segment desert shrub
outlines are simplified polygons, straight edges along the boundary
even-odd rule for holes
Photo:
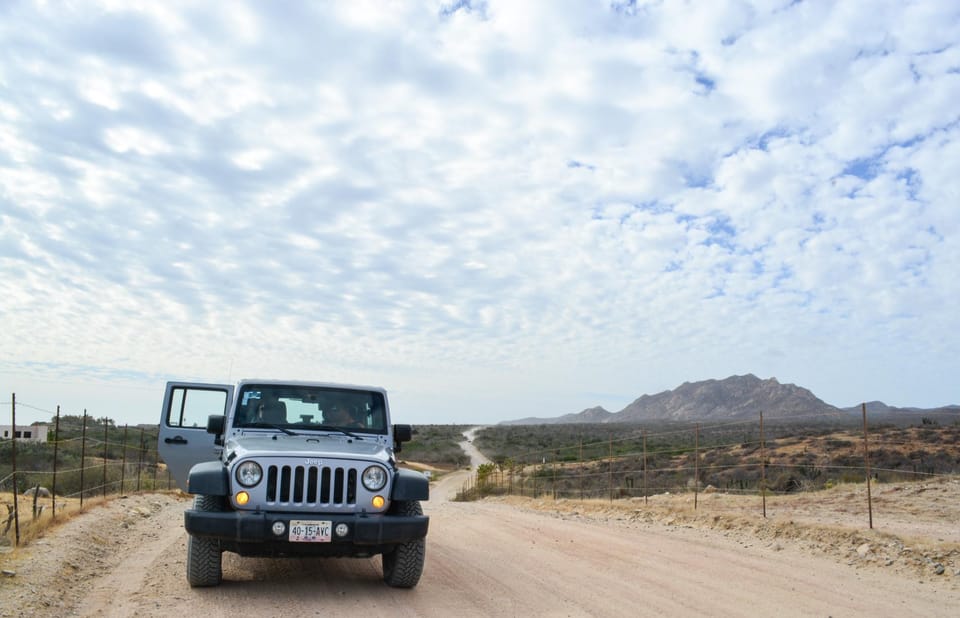
[[[479,449],[492,459],[511,458],[525,471],[515,477],[525,494],[554,492],[560,496],[608,497],[641,495],[644,475],[643,428],[637,425],[589,424],[581,425],[498,426],[482,430],[475,442]],[[837,483],[863,483],[865,478],[862,427],[849,420],[841,423],[809,424],[787,423],[767,423],[764,430],[767,487],[775,491],[800,491],[818,489]],[[918,474],[950,474],[960,470],[960,427],[942,425],[923,428],[877,423],[870,426],[871,465],[872,477],[883,480],[914,477]],[[700,484],[733,491],[757,491],[760,486],[760,432],[736,423],[717,427],[701,426],[699,433],[699,464]],[[695,430],[691,424],[667,423],[646,428],[646,488],[648,494],[689,490],[693,488]],[[789,445],[792,452],[781,452]]]
[[[415,433],[412,441],[404,444],[400,456],[405,460],[444,466],[459,467],[469,464],[469,460],[458,444],[465,440],[463,433],[471,426],[463,425],[420,425],[415,428]]]
[[[827,438],[825,441],[825,447],[832,449],[844,449],[849,448],[854,446],[854,443],[848,440],[836,438]]]
[[[795,492],[802,489],[802,479],[797,473],[790,471],[780,471],[767,480],[767,485],[769,489],[776,492],[787,493]]]

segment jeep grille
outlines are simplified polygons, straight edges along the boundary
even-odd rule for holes
[[[358,472],[352,468],[303,465],[269,465],[267,469],[266,502],[271,505],[296,505],[301,506],[324,505],[356,505]]]

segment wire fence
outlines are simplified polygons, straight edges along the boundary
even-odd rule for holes
[[[866,487],[865,513],[868,527],[873,528],[872,483],[960,475],[960,411],[954,414],[953,422],[943,425],[924,417],[918,427],[884,427],[872,430],[863,404],[860,427],[811,434],[798,431],[792,436],[781,424],[772,436],[761,413],[758,419],[692,427],[654,433],[620,430],[623,435],[600,442],[578,443],[496,457],[495,462],[481,465],[462,487],[457,499],[469,500],[491,495],[511,495],[565,499],[646,500],[653,495],[673,493],[691,493],[695,510],[701,494],[718,492],[757,496],[757,511],[767,517],[767,497],[828,488],[841,483],[864,483]]]
[[[47,433],[46,441],[39,436],[41,427],[50,428],[46,424],[17,427],[16,415],[18,406],[44,411],[34,406],[18,402],[14,393],[9,402],[11,409],[9,438],[0,438],[0,492],[7,513],[0,513],[0,544],[18,545],[31,526],[39,526],[42,519],[54,519],[68,508],[84,509],[84,501],[116,495],[174,489],[175,484],[167,468],[161,464],[156,445],[157,428],[144,426],[116,426],[107,418],[95,419],[84,410],[82,416],[71,417],[72,427],[62,427],[60,405],[55,412],[52,431]],[[31,440],[23,438],[29,433],[35,439]],[[68,435],[79,431],[80,435]]]

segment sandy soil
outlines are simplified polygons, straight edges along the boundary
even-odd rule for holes
[[[14,574],[0,577],[0,616],[163,616],[180,615],[225,616],[336,615],[353,616],[633,616],[678,614],[821,616],[955,615],[960,603],[960,552],[955,541],[960,482],[950,481],[878,489],[884,507],[874,514],[879,528],[870,532],[851,506],[859,501],[857,486],[801,497],[808,503],[768,503],[768,520],[759,517],[757,499],[701,494],[694,512],[691,496],[663,496],[649,501],[593,502],[498,498],[468,504],[449,501],[469,472],[461,471],[440,478],[432,487],[432,500],[425,506],[431,520],[424,577],[414,590],[394,590],[382,584],[379,559],[282,560],[224,557],[224,584],[214,589],[190,589],[185,580],[185,543],[181,514],[190,501],[174,493],[131,496],[88,510],[2,562],[3,569]],[[891,521],[918,524],[899,531]],[[852,528],[843,518],[856,519]]]

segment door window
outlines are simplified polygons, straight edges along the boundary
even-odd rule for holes
[[[222,390],[206,390],[191,388],[175,387],[171,394],[171,400],[166,421],[168,426],[186,428],[206,428],[209,415],[223,414],[225,410],[227,393]]]

